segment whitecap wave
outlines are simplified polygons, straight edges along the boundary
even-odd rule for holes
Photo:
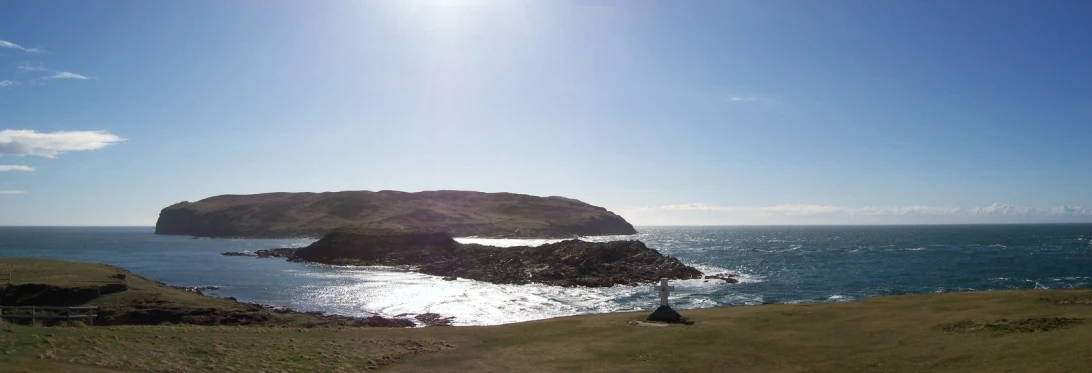
[[[755,274],[749,273],[743,268],[739,268],[731,269],[723,267],[701,264],[689,264],[706,275],[723,274],[731,274],[741,283],[752,283],[765,282],[766,277]],[[682,280],[685,281],[696,281],[694,280]]]

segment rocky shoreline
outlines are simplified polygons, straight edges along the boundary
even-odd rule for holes
[[[293,256],[299,248],[276,248],[272,249],[266,249],[258,250],[252,253],[250,252],[227,252],[221,253],[221,255],[228,256],[239,256],[263,258],[289,258]]]

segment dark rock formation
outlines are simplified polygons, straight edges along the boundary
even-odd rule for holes
[[[288,258],[294,255],[299,248],[277,248],[273,249],[264,249],[256,251],[255,255],[260,258]]]
[[[386,318],[379,316],[370,316],[372,317],[365,318],[358,321],[354,321],[354,326],[384,327],[394,327],[398,328],[413,327],[417,325],[410,320],[395,318]]]
[[[724,273],[726,274],[721,274],[707,275],[703,278],[707,280],[713,279],[718,280],[722,280],[727,283],[732,284],[739,283],[738,279],[736,279],[734,274],[730,274]]]
[[[263,258],[288,258],[294,255],[299,248],[277,248],[273,249],[266,249],[258,250],[254,253],[246,252],[227,252],[221,253],[221,255],[228,256],[241,256]]]
[[[413,317],[427,326],[431,327],[436,326],[451,326],[453,321],[454,317],[442,317],[441,315],[434,313],[424,313]]]
[[[331,232],[309,246],[299,249],[290,260],[295,261],[314,262],[343,265],[417,265],[446,259],[452,254],[452,250],[460,246],[449,234],[436,232],[377,229],[341,228]]]
[[[560,197],[540,197],[508,193],[488,193],[461,191],[434,191],[411,193],[392,191],[352,191],[327,193],[272,193],[252,195],[222,195],[195,202],[182,202],[163,209],[156,225],[156,233],[214,237],[317,237],[341,226],[359,226],[377,228],[426,230],[448,232],[455,236],[522,237],[541,237],[562,238],[577,235],[627,235],[636,233],[633,227],[621,217],[604,209],[577,200]]]
[[[570,240],[534,247],[511,247],[507,248],[460,244],[444,233],[380,230],[367,230],[344,228],[333,231],[311,245],[297,251],[290,261],[311,262],[341,265],[401,265],[414,266],[422,273],[448,277],[460,277],[495,283],[517,284],[538,283],[560,286],[582,286],[603,287],[621,284],[630,285],[655,282],[662,278],[675,279],[700,279],[701,271],[683,264],[677,258],[667,257],[637,241],[619,241],[598,243]]]

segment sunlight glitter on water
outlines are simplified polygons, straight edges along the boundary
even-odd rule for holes
[[[384,316],[413,315],[428,312],[455,317],[455,325],[491,325],[579,314],[631,310],[638,309],[610,300],[632,296],[640,290],[636,287],[618,286],[610,288],[567,288],[534,284],[526,285],[499,285],[464,279],[445,281],[440,278],[393,267],[364,267],[360,268],[339,268],[333,273],[298,272],[293,275],[304,277],[327,277],[336,281],[328,285],[311,287],[306,293],[310,297],[305,302],[322,304],[333,313],[362,316],[376,314]]]

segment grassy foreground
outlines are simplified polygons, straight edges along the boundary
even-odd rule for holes
[[[804,305],[769,305],[683,311],[696,324],[661,326],[635,325],[644,313],[625,313],[579,316],[499,326],[407,329],[355,328],[293,328],[198,326],[138,326],[46,328],[8,325],[0,329],[0,371],[31,372],[74,372],[143,371],[168,372],[349,372],[380,368],[394,372],[451,371],[499,372],[528,371],[706,372],[713,371],[867,371],[1066,372],[1090,370],[1092,358],[1092,290],[1039,290],[1031,291],[932,294],[872,298],[859,302]]]

